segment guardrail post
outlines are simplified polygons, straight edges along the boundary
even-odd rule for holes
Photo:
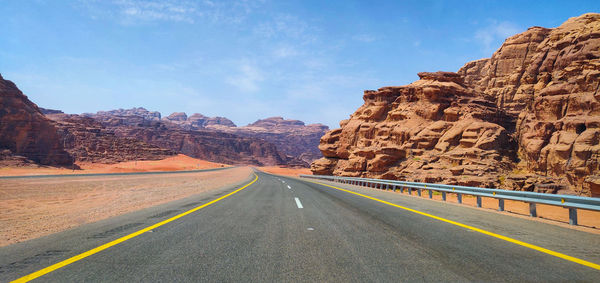
[[[407,190],[408,190],[408,194],[411,195],[412,195],[412,188],[408,187]]]
[[[536,204],[534,203],[529,203],[529,209],[531,218],[532,217],[537,217],[537,215]]]
[[[397,190],[397,186],[395,185],[392,186],[394,192],[398,191]]]
[[[498,210],[500,211],[504,211],[504,199],[498,199]]]
[[[460,204],[462,204],[462,195],[463,194],[459,193],[457,195],[457,202]]]
[[[577,208],[569,208],[569,224],[572,225],[578,225],[577,212]]]
[[[404,192],[404,188],[402,185],[400,188],[400,192],[403,193]]]
[[[389,190],[389,184],[386,184],[386,191]]]
[[[418,191],[418,196],[421,196],[421,189],[417,189]]]
[[[477,200],[477,207],[481,208],[482,206],[482,200],[481,196],[476,196]]]
[[[429,193],[429,198],[432,199],[433,193],[433,192],[430,188]]]
[[[446,201],[446,192],[442,192],[442,200],[445,201]]]

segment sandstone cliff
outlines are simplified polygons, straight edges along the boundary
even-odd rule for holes
[[[153,145],[132,137],[125,137],[117,136],[111,128],[103,125],[99,121],[92,118],[78,115],[72,115],[57,113],[46,115],[56,122],[59,134],[64,141],[64,147],[77,162],[88,162],[109,164],[127,161],[142,160],[160,160],[177,154],[177,152],[172,150]]]
[[[176,112],[160,120],[160,113],[148,111],[142,108],[134,108],[125,110],[101,111],[95,114],[87,114],[83,117],[76,115],[69,115],[70,119],[78,119],[80,124],[85,124],[82,118],[88,118],[100,124],[101,130],[94,127],[94,131],[101,131],[102,135],[123,140],[133,140],[132,144],[138,144],[140,149],[146,148],[149,156],[162,156],[169,153],[159,151],[159,149],[167,149],[173,153],[182,153],[193,157],[215,162],[231,164],[264,165],[306,165],[296,158],[285,155],[272,143],[258,138],[242,136],[223,132],[210,127],[212,125],[229,126],[234,124],[226,118],[216,117],[207,117],[200,114],[195,114],[189,117],[184,112]],[[90,139],[94,139],[94,135],[80,129],[76,131],[75,136],[87,137],[77,141],[76,144],[91,144]],[[116,156],[132,156],[139,155],[124,146],[122,149],[131,153],[126,155],[121,154]],[[95,158],[96,162],[107,162],[112,160],[104,158],[100,155]]]
[[[506,189],[600,195],[600,92],[600,14],[587,14],[571,19],[554,29],[534,27],[525,32],[511,37],[489,58],[468,63],[456,73],[420,73],[420,80],[406,86],[381,88],[377,91],[365,91],[364,97],[365,103],[350,118],[340,123],[341,128],[330,131],[321,140],[320,148],[324,157],[312,164],[313,173],[387,178],[505,188]]]
[[[67,152],[63,150],[63,142],[52,122],[41,113],[39,108],[24,95],[16,86],[12,81],[4,80],[0,74],[0,149],[4,153],[1,155],[16,161],[13,155],[22,156],[37,163],[49,165],[66,165],[71,164],[72,159]],[[6,150],[10,150],[9,154]]]
[[[178,125],[187,130],[195,130],[207,128],[216,129],[232,127],[237,127],[231,120],[223,117],[208,117],[198,113],[194,113],[194,114],[188,117],[186,113],[180,112],[175,112],[164,119]]]
[[[202,149],[200,145],[196,146],[194,157],[201,158],[209,155],[211,161],[235,163],[251,162],[248,164],[280,165],[299,166],[306,167],[321,156],[318,148],[320,137],[328,130],[327,126],[320,124],[312,124],[306,125],[303,121],[273,117],[259,120],[246,126],[238,127],[229,119],[222,117],[208,117],[198,113],[189,116],[183,112],[175,112],[161,119],[160,112],[151,112],[143,108],[133,108],[124,110],[102,111],[92,114],[82,114],[97,120],[107,127],[156,127],[157,124],[161,124],[170,129],[188,131],[199,131],[215,138],[218,134],[207,133],[226,133],[230,135],[222,135],[228,141],[233,141],[231,134],[238,137],[245,142],[253,143],[252,147],[244,145],[240,148],[262,148],[251,153],[247,149],[248,156],[240,159],[239,155],[231,155],[229,149],[222,152],[227,155],[220,157],[216,157],[218,150],[214,148],[212,153]],[[170,146],[166,148],[180,152],[179,148]],[[274,150],[268,149],[271,143],[275,146]],[[254,159],[249,157],[260,152],[265,153],[256,155]],[[165,143],[155,142],[162,147]],[[225,145],[234,145],[229,142],[224,142]],[[121,130],[122,136],[125,136],[125,132]]]
[[[276,145],[278,149],[287,155],[299,159],[306,164],[306,166],[321,156],[318,148],[320,137],[330,129],[326,126],[321,124],[310,124],[306,126],[304,122],[297,120],[288,120],[281,117],[272,117],[270,118],[262,119],[243,127],[237,127],[221,128],[220,130],[243,136],[262,139],[270,142]]]

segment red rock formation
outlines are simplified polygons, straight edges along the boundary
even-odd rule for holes
[[[232,134],[240,138],[246,143],[252,143],[253,147],[243,146],[236,146],[229,142],[223,143],[238,148],[247,148],[242,157],[236,154],[231,155],[232,150],[226,149],[221,151],[214,149],[212,154],[200,145],[190,152],[195,152],[193,156],[199,158],[212,158],[207,160],[230,163],[240,164],[247,161],[251,164],[280,165],[298,166],[307,167],[311,162],[320,157],[318,146],[320,138],[329,128],[321,124],[314,124],[306,125],[300,120],[287,120],[280,117],[275,117],[259,120],[252,124],[242,127],[237,127],[231,120],[221,117],[209,117],[196,113],[188,117],[186,113],[180,112],[173,113],[159,122],[153,117],[160,116],[159,112],[149,112],[141,107],[127,110],[101,111],[96,114],[83,114],[97,120],[107,127],[120,127],[124,126],[156,128],[160,124],[172,130],[199,131],[206,135],[216,137],[215,134],[207,135],[212,132]],[[181,148],[169,145],[167,148],[180,152]],[[220,157],[216,156],[218,152],[230,155]],[[234,140],[229,136],[224,134],[225,140]],[[269,144],[275,145],[276,150],[266,149],[273,146]],[[252,158],[249,157],[260,152],[264,152]],[[251,148],[263,148],[259,150],[248,150]],[[166,143],[155,143],[163,147]],[[125,136],[125,131],[121,131],[121,136]],[[151,116],[147,113],[158,113]]]
[[[105,122],[110,119],[114,119],[116,118],[125,124],[134,125],[141,122],[146,121],[161,121],[161,113],[157,111],[149,111],[142,107],[127,109],[120,109],[108,111],[100,111],[94,114],[90,113],[85,113],[81,116],[92,117],[97,120]],[[141,118],[134,121],[129,118],[136,117]],[[47,114],[53,114],[52,112]]]
[[[506,116],[496,108],[493,102],[465,87],[462,77],[455,73],[439,72],[437,73],[419,73],[420,80],[404,87],[387,87],[374,91],[365,91],[364,97],[365,103],[347,120],[341,122],[342,128],[328,132],[322,139],[319,148],[325,157],[312,164],[312,169],[315,174],[328,174],[410,180],[426,180],[432,182],[450,181],[458,184],[491,186],[496,180],[495,175],[511,166],[510,153],[502,149],[510,146],[510,139],[505,128],[498,124]]]
[[[183,112],[172,114],[161,120],[153,118],[161,114],[148,116],[148,111],[142,108],[135,108],[128,110],[104,111],[93,114],[84,114],[89,118],[99,122],[102,127],[102,132],[121,139],[128,139],[141,142],[147,146],[140,145],[139,148],[146,148],[150,145],[162,149],[168,149],[172,152],[182,153],[193,157],[215,162],[233,164],[266,165],[294,165],[299,164],[299,160],[281,153],[274,144],[258,138],[241,136],[216,130],[208,126],[221,123],[221,126],[228,125],[235,125],[227,119],[218,117],[210,118],[199,114],[195,114],[189,117]],[[87,138],[77,142],[77,144],[86,144]],[[97,156],[95,160],[103,161],[102,156]],[[70,115],[74,117],[78,115]]]
[[[291,157],[299,159],[307,165],[299,164],[296,165],[306,166],[321,156],[318,148],[320,137],[330,128],[321,124],[310,124],[306,126],[304,122],[297,120],[287,120],[280,117],[272,117],[270,118],[262,119],[243,127],[231,128],[222,128],[220,130],[244,136],[262,139],[270,142],[276,145],[279,150]]]
[[[177,152],[147,143],[138,139],[131,137],[118,137],[111,128],[107,128],[98,121],[92,118],[78,115],[56,114],[48,114],[47,116],[55,121],[59,130],[59,134],[63,137],[65,149],[78,161],[109,164],[127,161],[140,160],[160,160],[177,154]]]
[[[0,74],[0,149],[8,149],[15,155],[23,156],[35,162],[50,165],[66,165],[71,164],[72,158],[63,149],[63,143],[53,123],[42,114],[37,106],[26,97],[16,86],[12,81],[4,80]],[[10,154],[2,154],[7,156]]]
[[[366,91],[364,97],[365,103],[349,119],[341,122],[341,128],[328,132],[321,140],[320,149],[325,157],[312,164],[313,173],[392,178],[551,192],[568,192],[589,195],[599,195],[600,125],[600,58],[600,14],[586,14],[579,17],[570,19],[558,28],[550,29],[535,27],[507,39],[500,49],[489,58],[468,63],[456,73],[420,73],[421,80],[406,86],[381,88],[377,91]]]
[[[579,17],[571,18],[559,27],[554,29],[534,27],[523,33],[509,38],[491,58],[467,64],[459,72],[478,90],[491,97],[495,98],[499,107],[511,113],[517,119],[515,136],[518,142],[518,149],[521,160],[519,167],[526,171],[541,175],[552,177],[558,182],[565,178],[563,183],[579,193],[590,194],[593,180],[597,177],[600,171],[600,107],[598,90],[600,83],[600,14],[586,14]]]
[[[279,152],[276,146],[263,140],[243,137],[231,134],[207,130],[185,130],[167,127],[163,125],[156,127],[121,127],[113,129],[117,136],[126,137],[133,137],[151,144],[170,149],[197,158],[220,163],[250,165],[283,165],[293,162],[284,155]]]
[[[184,122],[186,121],[188,117],[187,117],[186,113],[182,112],[175,112],[170,115],[164,118],[167,120],[175,122]]]
[[[165,120],[175,124],[187,130],[195,130],[208,128],[215,129],[234,127],[237,127],[232,121],[226,118],[222,117],[208,117],[198,113],[194,113],[194,114],[188,117],[186,113],[180,112],[176,112],[164,118]]]

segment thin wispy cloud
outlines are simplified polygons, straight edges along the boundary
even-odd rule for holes
[[[240,24],[252,11],[264,3],[262,0],[252,1],[245,0],[235,1],[211,1],[167,0],[114,0],[110,1],[90,0],[78,0],[77,5],[84,8],[89,15],[95,19],[114,19],[123,24],[133,24],[159,22],[179,22],[193,24],[201,21]]]
[[[193,23],[195,18],[200,15],[200,11],[198,11],[196,3],[192,2],[170,1],[151,1],[129,0],[120,0],[115,2],[123,16],[136,20],[142,20],[149,21],[158,20]]]
[[[377,39],[375,36],[368,34],[357,34],[352,37],[353,40],[364,42],[368,43],[373,42]]]
[[[273,57],[283,59],[283,58],[287,58],[294,57],[300,55],[300,51],[299,51],[295,48],[291,46],[283,45],[285,46],[280,46],[274,49],[273,52]]]
[[[314,33],[316,32],[316,28],[310,25],[301,19],[295,16],[284,14],[279,14],[256,25],[253,29],[254,34],[261,37],[271,39],[289,39],[294,40],[299,43],[309,43],[317,39]]]
[[[252,63],[245,59],[244,59],[237,63],[238,67],[237,74],[233,76],[228,77],[226,80],[227,83],[236,87],[241,91],[246,93],[250,93],[257,92],[260,88],[260,84],[264,79],[263,72],[257,65]]]
[[[516,34],[522,31],[520,27],[513,23],[505,21],[499,22],[496,20],[489,20],[490,24],[475,31],[474,40],[481,45],[483,52],[488,53],[495,51],[506,38]]]

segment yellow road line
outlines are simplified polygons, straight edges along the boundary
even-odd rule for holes
[[[254,180],[240,188],[232,192],[207,203],[187,211],[138,231],[122,237],[100,246],[85,252],[62,261],[45,268],[22,277],[10,282],[27,282],[75,262],[94,254],[140,235],[151,230],[166,224],[215,203],[232,195],[242,190],[251,185],[258,180],[258,177],[255,173],[255,178]]]
[[[547,249],[531,244],[505,236],[488,231],[478,228],[454,221],[430,214],[382,200],[369,196],[355,192],[330,185],[310,180],[304,180],[306,181],[321,185],[356,195],[405,210],[431,218],[454,225],[474,231],[509,242],[541,252],[582,265],[598,270],[600,270],[600,265],[595,263],[584,260]]]

